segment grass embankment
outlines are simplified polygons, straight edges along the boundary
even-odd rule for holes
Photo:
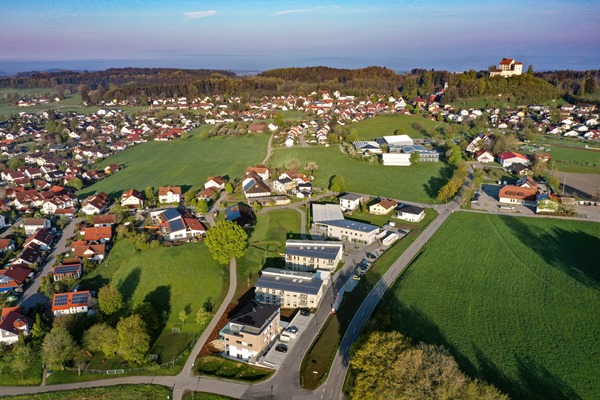
[[[226,175],[232,178],[241,177],[247,167],[261,162],[266,154],[268,135],[260,134],[237,137],[220,137],[201,139],[200,132],[214,128],[206,125],[192,131],[187,139],[167,142],[149,142],[138,145],[114,155],[97,164],[93,168],[101,168],[114,162],[126,167],[109,177],[81,190],[79,196],[83,197],[102,191],[114,196],[120,196],[121,192],[133,188],[141,190],[148,186],[156,187],[170,185],[192,186],[203,185],[208,176]]]
[[[205,328],[195,322],[196,311],[201,310],[206,300],[211,299],[216,310],[226,294],[228,282],[228,268],[222,266],[212,259],[207,248],[202,242],[186,244],[180,246],[151,248],[137,251],[129,240],[125,239],[117,242],[110,255],[109,260],[82,280],[82,287],[96,289],[110,282],[116,285],[123,295],[129,309],[142,300],[149,300],[159,312],[166,315],[165,327],[153,346],[152,353],[159,354],[159,362],[163,363],[171,360],[178,355],[188,346],[192,339]],[[179,318],[180,311],[186,311],[188,316],[184,324]],[[176,325],[180,326],[181,333],[172,333],[172,328]],[[101,369],[122,368],[118,366],[105,366]]]
[[[372,140],[379,137],[388,136],[392,136],[396,130],[399,130],[399,134],[406,134],[413,138],[423,138],[424,134],[413,127],[414,123],[420,125],[431,134],[435,133],[436,126],[445,124],[442,122],[438,122],[416,115],[402,115],[396,114],[394,115],[382,115],[367,119],[347,126],[351,130],[355,129],[360,140]]]
[[[328,187],[330,178],[334,175],[340,175],[344,177],[347,191],[361,193],[367,193],[375,196],[390,197],[410,201],[425,203],[433,203],[440,187],[446,183],[451,172],[445,163],[422,163],[408,167],[383,166],[377,163],[371,164],[365,161],[352,159],[346,154],[342,153],[336,145],[328,148],[303,148],[281,149],[274,151],[270,161],[271,166],[276,167],[285,166],[291,159],[299,159],[301,167],[314,160],[320,168],[314,172],[316,176],[314,183],[316,187]],[[310,174],[310,170],[304,172]]]
[[[43,374],[42,363],[38,357],[23,374],[23,379],[20,374],[21,373],[15,371],[9,370],[4,370],[0,376],[0,386],[29,386],[40,385],[42,381],[42,372]]]
[[[80,400],[84,399],[105,400],[150,400],[170,398],[171,392],[168,388],[158,385],[146,385],[140,384],[138,385],[121,385],[106,387],[79,389],[33,394],[6,397],[6,399],[17,400]]]
[[[513,398],[544,399],[572,398],[591,399],[600,397],[600,326],[597,319],[600,306],[600,224],[587,222],[455,213],[426,245],[418,258],[387,295],[373,322],[381,329],[396,329],[418,341],[445,345],[450,350],[464,372],[495,385]]]
[[[410,233],[390,248],[374,263],[372,267],[356,286],[352,292],[345,293],[341,304],[337,312],[328,318],[321,331],[304,357],[300,369],[300,379],[306,389],[313,389],[319,386],[326,378],[340,342],[346,330],[358,308],[369,292],[397,259],[406,250],[437,215],[436,210],[426,209],[427,215],[425,219],[417,224],[402,221],[396,224],[404,229],[411,229]],[[318,371],[315,375],[313,371]]]
[[[258,382],[269,378],[275,371],[250,365],[246,363],[233,360],[222,357],[214,356],[205,356],[196,359],[194,369],[197,375],[206,375],[246,382]]]

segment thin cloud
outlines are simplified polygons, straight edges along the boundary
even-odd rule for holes
[[[190,19],[194,19],[203,18],[214,15],[218,12],[215,10],[206,10],[204,11],[197,11],[187,12],[183,13],[184,17]]]
[[[304,13],[310,11],[306,9],[295,9],[293,10],[285,10],[277,12],[271,15],[274,16],[278,16],[290,14],[300,13]]]

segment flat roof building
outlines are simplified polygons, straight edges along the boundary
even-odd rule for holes
[[[342,260],[343,252],[343,245],[341,242],[319,241],[297,240],[287,240],[285,256],[286,267],[296,270],[321,269],[333,271]]]
[[[325,287],[329,280],[330,273],[326,271],[308,272],[287,270],[272,268],[265,268],[262,273],[255,286],[255,300],[261,303],[279,305],[284,308],[294,308],[301,307],[316,308],[319,304]]]

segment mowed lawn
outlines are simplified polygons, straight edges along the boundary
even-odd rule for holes
[[[111,252],[109,260],[81,282],[84,288],[98,288],[111,281],[121,292],[129,308],[144,300],[150,301],[158,311],[167,316],[165,327],[154,345],[153,354],[160,354],[159,361],[165,362],[180,354],[197,334],[203,330],[205,326],[199,326],[195,321],[197,311],[201,309],[207,299],[211,298],[216,310],[224,298],[228,283],[228,267],[223,267],[213,260],[203,242],[193,243],[169,248],[165,247],[151,248],[137,252],[129,240],[119,240]],[[184,324],[179,318],[180,311],[186,311],[188,316]],[[172,328],[176,325],[181,325],[181,333],[172,333]]]
[[[148,186],[180,185],[189,187],[203,184],[209,176],[227,175],[231,178],[242,176],[247,167],[261,162],[266,154],[268,135],[260,134],[250,136],[201,139],[199,133],[213,128],[210,126],[202,126],[191,132],[188,140],[179,140],[168,142],[150,142],[138,145],[110,157],[97,164],[94,168],[102,168],[111,163],[117,163],[126,167],[113,175],[79,191],[81,197],[102,191],[118,197],[123,191],[132,188],[142,190]]]
[[[304,166],[311,161],[315,161],[319,167],[315,172],[316,178],[314,184],[319,187],[328,187],[330,178],[334,175],[340,175],[344,177],[347,191],[356,192],[375,196],[390,197],[410,201],[425,203],[432,203],[435,198],[440,187],[447,182],[449,172],[446,164],[442,162],[434,163],[422,163],[408,167],[384,166],[378,163],[370,164],[364,161],[351,159],[348,155],[342,153],[337,145],[328,148],[320,147],[281,149],[274,151],[270,161],[271,167],[284,167],[286,163],[295,158]]]
[[[415,115],[397,115],[382,115],[367,119],[347,126],[350,129],[356,129],[359,139],[366,140],[370,140],[378,137],[394,135],[394,131],[400,128],[404,130],[403,134],[407,134],[412,138],[422,138],[423,134],[413,128],[413,124],[417,123],[430,132],[434,134],[436,126],[444,124]]]
[[[159,385],[151,385],[139,384],[137,385],[120,385],[108,387],[88,388],[67,390],[52,392],[14,396],[7,396],[6,399],[17,400],[80,400],[84,399],[105,400],[148,400],[170,398],[172,392],[166,387]]]
[[[515,399],[599,399],[600,395],[600,326],[598,320],[600,305],[600,224],[588,222],[455,213],[439,230],[386,297],[384,305],[377,312],[381,318],[392,320],[392,326],[416,340],[446,345],[466,373],[491,382]]]
[[[249,239],[249,245],[243,257],[238,261],[237,265],[238,285],[237,289],[238,297],[250,289],[258,277],[260,271],[264,266],[281,267],[283,262],[280,254],[285,252],[285,241],[291,238],[296,239],[300,239],[301,220],[300,212],[292,209],[287,210],[275,210],[264,213],[259,213],[256,225]]]

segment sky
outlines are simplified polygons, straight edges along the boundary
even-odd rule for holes
[[[455,0],[346,0],[342,1],[232,0],[203,1],[137,0],[0,0],[0,72],[13,73],[20,69],[72,68],[77,69],[102,69],[110,67],[142,66],[252,70],[313,65],[354,68],[379,65],[398,70],[406,70],[416,67],[454,70],[483,69],[505,57],[515,58],[527,65],[532,64],[536,70],[600,68],[600,0],[512,0],[490,1]]]

